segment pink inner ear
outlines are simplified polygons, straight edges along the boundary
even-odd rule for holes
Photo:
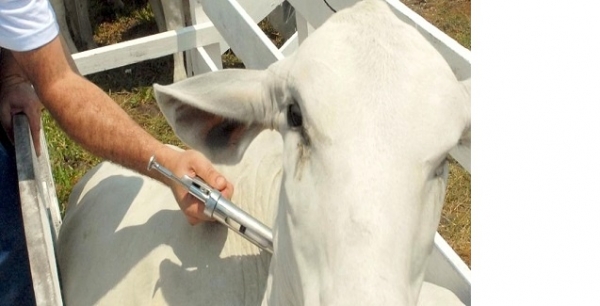
[[[239,123],[235,129],[231,132],[228,144],[228,146],[235,146],[239,145],[240,142],[244,135],[248,130],[250,126],[244,125],[246,124]]]
[[[201,115],[198,119],[198,120],[202,120],[203,124],[202,125],[202,130],[200,131],[203,136],[203,138],[206,138],[209,133],[216,127],[223,123],[226,119],[223,117],[201,111]]]
[[[190,131],[195,130],[196,135],[200,137],[200,139],[207,139],[213,130],[223,124],[226,119],[225,117],[219,116],[209,112],[206,112],[200,109],[184,104],[172,103],[176,105],[175,112],[175,122],[172,126],[182,131],[186,130]]]
[[[208,147],[225,149],[237,146],[241,141],[248,129],[248,126],[243,123],[233,120],[220,117],[219,118],[210,120],[207,124],[210,128],[210,129],[202,131],[205,142]]]

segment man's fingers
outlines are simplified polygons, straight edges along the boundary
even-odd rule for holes
[[[207,182],[210,185],[214,188],[221,190],[225,188],[227,183],[226,179],[212,167],[209,163],[205,163],[203,168],[205,169],[201,170],[200,176],[204,178]]]
[[[187,193],[187,191],[183,191],[184,193],[183,197],[181,201],[180,206],[182,209],[187,220],[191,225],[195,225],[202,221],[200,218],[202,213],[200,205],[198,204],[198,200],[194,198],[191,194]]]
[[[204,211],[205,205],[199,200],[190,194],[184,189],[185,193],[180,203],[180,205],[188,221],[191,225],[195,225],[202,222],[209,221],[216,221],[204,215]]]
[[[226,187],[225,189],[221,190],[220,190],[223,196],[226,198],[231,200],[231,199],[233,195],[234,189],[233,185],[229,182],[227,182]]]
[[[214,180],[214,188],[221,190],[225,189],[227,186],[227,182],[225,178],[221,175],[217,173],[218,174],[213,174],[217,176],[216,177]]]
[[[187,220],[191,225],[195,225],[199,223],[200,221],[197,217],[186,215]]]
[[[204,180],[207,184],[221,192],[224,197],[231,199],[233,192],[233,185],[221,174],[217,170],[207,158],[198,151],[188,150],[177,154],[179,156],[169,158],[163,157],[164,163],[172,170],[175,175],[180,176],[185,174],[189,176],[197,176]],[[207,221],[216,221],[204,215],[205,204],[187,192],[188,190],[172,182],[167,182],[171,187],[179,205],[185,215],[188,222],[192,225]]]
[[[227,186],[227,181],[212,165],[203,155],[197,153],[198,159],[194,159],[193,169],[196,173],[195,174],[205,180],[209,185],[218,190],[224,190]]]
[[[227,198],[227,199],[231,199],[233,192],[233,185],[225,179],[226,178],[215,169],[211,167],[207,171],[207,176],[205,180],[209,185],[221,192],[221,194]]]

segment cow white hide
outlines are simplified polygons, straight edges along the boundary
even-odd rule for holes
[[[447,154],[460,143],[470,144],[470,96],[438,52],[412,27],[396,18],[383,1],[367,0],[337,13],[305,40],[296,53],[264,70],[226,70],[193,77],[169,86],[154,85],[160,108],[178,136],[188,145],[203,152],[235,186],[233,202],[274,229],[274,253],[272,257],[219,224],[189,226],[166,186],[110,163],[103,163],[86,175],[73,191],[60,233],[58,251],[64,298],[69,305],[147,305],[151,304],[268,305],[461,305],[456,296],[447,290],[423,281],[441,212],[448,174]]]

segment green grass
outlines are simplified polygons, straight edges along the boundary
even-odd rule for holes
[[[171,82],[172,64],[171,56],[136,64],[88,76],[89,79],[101,88],[129,113],[132,118],[159,140],[165,143],[181,145],[163,118],[154,100],[151,87],[153,83],[167,84]],[[451,160],[451,171],[444,209],[439,228],[439,232],[449,243],[469,266],[471,261],[471,209],[471,192],[470,175]],[[68,138],[57,126],[53,119],[44,112],[43,121],[59,203],[64,210],[71,189],[84,173],[100,161]],[[95,41],[100,46],[148,35],[157,32],[152,13],[147,1],[137,0],[126,3],[125,9],[116,13],[99,2],[93,2],[90,16],[95,25]],[[470,0],[403,0],[405,4],[467,48],[471,48],[470,27]],[[222,56],[224,67],[243,67],[243,63],[230,51]],[[275,31],[262,21],[262,27],[272,40],[280,46],[283,42]]]
[[[402,0],[401,2],[409,7],[445,33],[467,48],[471,49],[471,30],[470,26],[471,22],[470,18],[471,12],[471,0]]]

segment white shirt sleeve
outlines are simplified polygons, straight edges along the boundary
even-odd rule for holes
[[[29,51],[45,45],[57,36],[59,32],[59,27],[53,10],[48,0],[0,0],[0,47],[15,51]]]

